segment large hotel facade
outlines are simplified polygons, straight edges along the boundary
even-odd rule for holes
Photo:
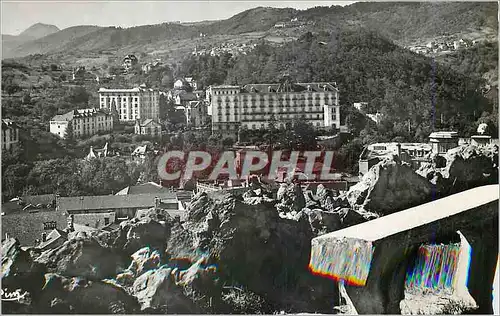
[[[115,110],[118,114],[118,119],[122,122],[149,119],[159,119],[159,91],[152,89],[140,87],[129,89],[110,89],[100,88],[99,91],[100,109],[107,109],[111,111]]]
[[[213,133],[236,134],[240,127],[251,130],[268,128],[270,121],[274,120],[276,128],[284,128],[286,123],[296,119],[303,119],[311,123],[316,128],[340,128],[340,117],[339,94],[336,84],[329,82],[305,83],[290,83],[286,82],[279,84],[250,84],[243,86],[212,86],[207,89],[206,96],[209,106],[208,111],[212,116],[212,129]]]
[[[66,138],[66,133],[69,123],[72,123],[73,135],[77,137],[93,135],[100,131],[109,131],[113,130],[113,117],[108,111],[91,108],[86,109],[81,109],[73,110],[61,115],[57,115],[52,118],[50,122],[50,132],[62,138]]]

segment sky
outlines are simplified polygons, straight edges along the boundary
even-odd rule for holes
[[[210,20],[225,19],[245,10],[259,6],[282,7],[290,7],[298,9],[305,9],[316,6],[347,5],[356,1],[317,1],[313,0],[301,1],[239,1],[223,0],[215,1],[211,0],[199,1],[86,1],[82,0],[66,1],[7,1],[1,1],[2,34],[17,35],[32,25],[38,22],[55,25],[61,29],[77,25],[89,25],[129,27],[137,25],[154,24],[172,21],[180,21],[184,22]]]

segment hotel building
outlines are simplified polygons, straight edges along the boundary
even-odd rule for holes
[[[74,136],[77,137],[93,135],[100,131],[111,131],[113,128],[113,118],[111,114],[104,110],[90,108],[88,109],[80,109],[71,111],[61,115],[54,116],[50,122],[50,132],[62,138],[66,138],[66,131],[70,122],[72,126]]]
[[[100,108],[109,110],[113,113],[115,109],[118,115],[118,119],[123,122],[134,122],[138,119],[152,119],[159,120],[159,91],[142,87],[138,87],[131,89],[110,89],[100,88],[99,91]]]
[[[222,86],[212,86],[207,89],[206,96],[209,106],[208,110],[212,117],[212,131],[225,134],[237,134],[239,126],[251,130],[268,128],[270,121],[275,121],[276,128],[283,128],[294,119],[302,119],[307,121],[317,128],[340,128],[340,116],[339,93],[335,83],[326,82],[312,83],[292,83],[287,82],[279,84],[249,84],[242,87],[226,85]]]

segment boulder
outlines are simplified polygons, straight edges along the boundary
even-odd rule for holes
[[[386,215],[412,207],[429,201],[432,197],[433,186],[427,179],[415,173],[409,165],[398,160],[397,157],[385,159],[374,166],[364,175],[360,182],[350,188],[345,196],[353,209],[363,208],[364,210],[381,215]]]
[[[103,246],[95,239],[72,239],[67,241],[59,247],[45,252],[36,259],[37,262],[43,264],[47,267],[47,271],[69,277],[74,276],[83,277],[92,280],[100,280],[106,278],[115,276],[117,272],[124,269],[125,262],[121,254],[110,248]]]
[[[160,267],[159,269],[147,271],[137,278],[134,283],[132,292],[139,302],[141,310],[145,312],[157,312],[173,314],[196,313],[200,313],[200,311],[194,303],[184,295],[182,288],[176,285],[175,274],[171,268],[165,267]]]
[[[306,199],[302,191],[300,184],[289,183],[289,184],[284,183],[280,185],[278,190],[277,195],[278,204],[275,205],[278,211],[287,213],[293,211],[300,212],[306,205]]]
[[[78,277],[68,278],[52,273],[45,274],[45,285],[34,307],[37,313],[66,314],[118,314],[135,313],[140,309],[136,299],[132,296],[127,294],[125,290],[115,285],[101,281],[90,281],[86,279]]]
[[[142,215],[141,219],[136,218],[120,223],[120,236],[113,242],[113,247],[124,251],[125,253],[130,255],[147,245],[152,249],[158,250],[162,253],[166,247],[165,242],[168,238],[170,234],[170,228],[174,221],[166,212],[160,213],[161,211],[152,209]]]
[[[161,258],[160,254],[157,250],[153,250],[149,247],[145,247],[140,249],[131,255],[132,261],[128,269],[127,270],[132,272],[134,275],[138,276],[145,272],[149,270],[158,268],[161,262]]]

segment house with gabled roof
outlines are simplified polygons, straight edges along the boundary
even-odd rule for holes
[[[135,134],[144,135],[156,136],[160,136],[161,135],[162,125],[157,121],[153,119],[146,119],[141,122],[140,120],[137,120],[135,126]]]

